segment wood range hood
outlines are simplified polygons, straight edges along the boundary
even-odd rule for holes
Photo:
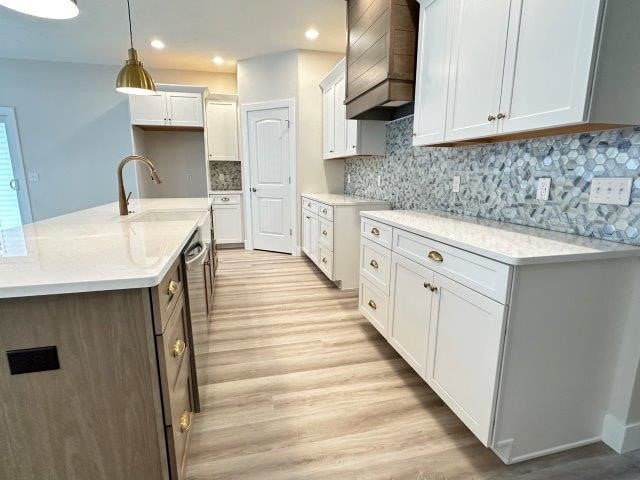
[[[391,120],[397,108],[413,102],[414,98],[419,12],[419,6],[416,0],[347,0],[347,27],[348,33],[345,113],[348,119],[373,120]]]

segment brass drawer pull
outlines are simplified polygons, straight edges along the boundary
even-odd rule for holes
[[[188,411],[184,411],[181,416],[179,424],[180,432],[183,433],[187,432],[191,427],[192,419],[192,413]]]
[[[430,289],[431,292],[437,292],[438,288],[437,286],[431,284],[431,283],[426,282],[422,285],[424,285],[424,287]]]
[[[229,202],[227,201],[231,200],[227,197],[223,197],[221,200],[221,201],[225,202]]]
[[[186,344],[184,340],[180,339],[176,339],[172,349],[172,354],[174,358],[179,358],[183,356],[186,350]]]
[[[179,289],[179,283],[174,280],[171,280],[168,285],[167,292],[168,295],[173,295],[177,293]]]
[[[433,261],[437,262],[441,262],[443,261],[443,257],[439,252],[435,251],[430,251],[428,254],[428,258]]]
[[[368,304],[369,306],[370,307],[375,310],[376,308],[377,310],[377,306],[376,304],[373,300],[369,300]]]
[[[325,230],[323,230],[322,233],[323,236],[327,236],[328,232]]]
[[[327,261],[326,257],[323,257],[322,260],[322,262],[326,264],[327,262]]]
[[[490,114],[489,116],[488,114],[487,120],[490,121],[490,122],[495,120],[497,118],[494,115]]]
[[[377,261],[372,259],[370,262],[370,266],[371,266],[376,269],[378,269],[379,266]]]
[[[371,234],[376,235],[374,236],[379,236],[380,234],[380,232],[378,228],[375,227],[371,229]]]
[[[498,113],[496,117],[498,120],[501,119],[506,118],[506,115],[503,113]]]

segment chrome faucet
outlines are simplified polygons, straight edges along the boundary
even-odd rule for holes
[[[132,161],[139,161],[145,164],[149,169],[152,181],[156,184],[163,183],[153,163],[146,157],[138,155],[132,155],[124,158],[120,163],[117,169],[118,187],[119,211],[122,216],[130,214],[129,213],[128,205],[131,192],[127,195],[125,193],[123,178],[123,169],[126,164]]]

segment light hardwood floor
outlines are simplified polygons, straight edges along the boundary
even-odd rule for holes
[[[193,480],[401,479],[442,480],[460,479],[583,480],[640,480],[640,454],[619,456],[602,443],[507,467],[471,433],[358,312],[356,292],[340,292],[305,258],[271,253],[221,250],[213,314],[208,321],[196,320],[194,329],[202,406],[202,413],[195,417],[188,461],[188,479]]]

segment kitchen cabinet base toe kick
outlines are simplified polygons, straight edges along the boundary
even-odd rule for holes
[[[403,212],[363,213],[361,224],[359,311],[473,433],[507,465],[588,444],[604,439],[602,418],[611,414],[610,393],[620,390],[623,343],[622,332],[638,319],[633,314],[640,284],[640,258],[595,258],[585,253],[584,259],[541,264],[509,265],[446,243],[444,231],[433,232],[439,241],[432,240],[427,230],[421,235],[402,229],[397,218],[392,226],[375,217],[397,216]]]

